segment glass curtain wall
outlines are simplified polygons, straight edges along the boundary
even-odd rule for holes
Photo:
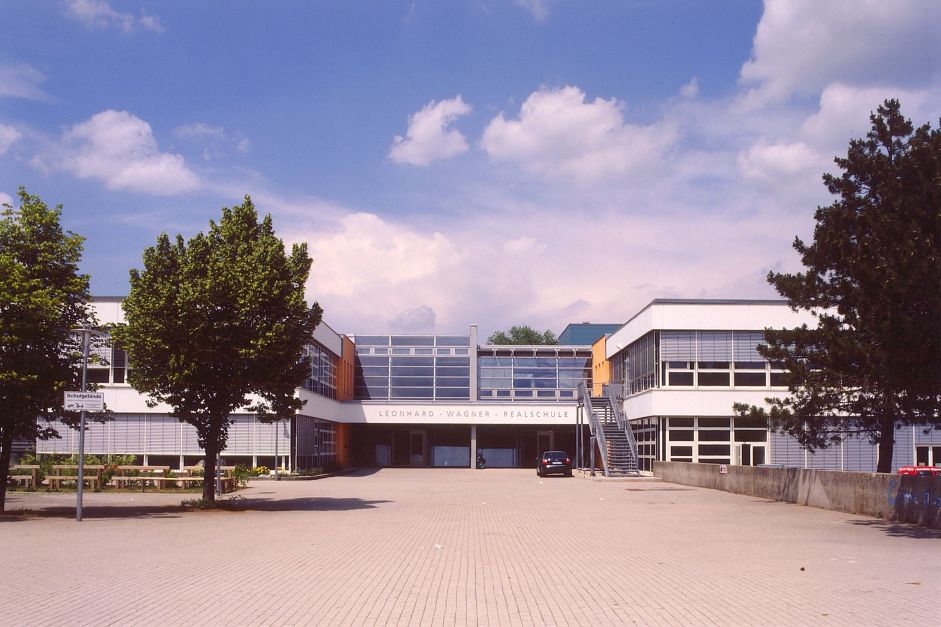
[[[590,389],[592,381],[590,348],[499,347],[485,346],[478,349],[479,400],[532,400],[536,401],[573,400],[577,395],[577,387],[583,380]]]
[[[355,336],[356,360],[354,378],[354,398],[358,400],[470,400],[470,371],[469,336],[382,335],[378,336]]]
[[[305,347],[304,354],[310,361],[310,373],[303,383],[305,389],[329,398],[336,398],[337,366],[338,357],[328,351],[318,343],[314,343]]]

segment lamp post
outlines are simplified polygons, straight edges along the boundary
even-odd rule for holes
[[[83,491],[84,469],[84,441],[86,421],[86,411],[83,407],[81,411],[79,434],[78,468],[77,485],[76,521],[81,522],[83,514]],[[87,392],[87,368],[89,349],[89,337],[91,330],[86,322],[81,329],[82,335],[82,377],[81,392]]]

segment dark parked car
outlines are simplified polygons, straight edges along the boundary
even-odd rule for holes
[[[543,477],[549,474],[562,474],[569,477],[572,477],[572,466],[571,459],[567,453],[563,451],[546,451],[537,458],[537,475]]]

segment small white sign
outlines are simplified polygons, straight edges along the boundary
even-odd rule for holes
[[[728,472],[728,466],[723,464],[719,466],[719,473],[722,474],[727,474]]]
[[[64,409],[70,411],[79,411],[83,410],[90,411],[102,411],[104,408],[104,394],[99,392],[66,391],[64,394]]]

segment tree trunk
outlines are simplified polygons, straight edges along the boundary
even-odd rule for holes
[[[8,430],[0,430],[0,513],[5,512],[5,501],[11,456],[12,440],[12,431]]]
[[[218,446],[213,438],[207,444],[205,449],[206,455],[204,463],[204,472],[203,501],[214,502],[215,498],[215,481],[216,461],[218,450]]]
[[[877,472],[882,473],[892,473],[892,468],[894,445],[895,422],[893,415],[884,415],[880,421],[881,436],[878,445],[878,455]]]

